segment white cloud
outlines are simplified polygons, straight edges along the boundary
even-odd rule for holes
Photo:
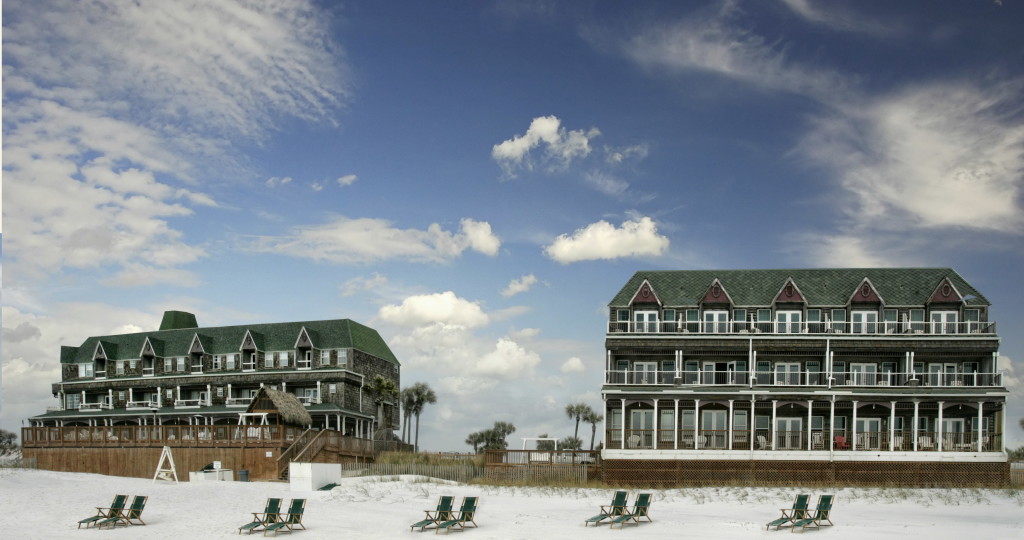
[[[889,34],[895,31],[894,23],[889,22],[883,23],[853,12],[834,2],[830,2],[824,7],[814,0],[782,0],[780,1],[807,22],[835,30],[879,36]]]
[[[376,291],[389,284],[388,277],[376,272],[372,276],[366,277],[359,277],[348,280],[341,287],[342,296],[352,296],[363,292],[372,291]]]
[[[518,377],[525,374],[531,373],[541,360],[537,354],[524,348],[509,338],[504,337],[497,340],[494,349],[481,357],[474,367],[474,371],[481,374],[501,377],[509,379]]]
[[[849,217],[854,223],[870,226],[883,216],[890,227],[897,222],[902,228],[960,228],[1009,232],[1019,232],[1024,222],[1020,201],[1024,177],[1024,128],[1011,110],[1013,103],[1024,89],[1024,83],[1018,81],[983,89],[968,84],[933,84],[911,88],[818,120],[795,151],[835,174],[843,188],[855,196],[857,204],[849,208]]]
[[[641,160],[646,158],[649,152],[649,147],[645,144],[640,144],[621,148],[605,147],[605,162],[611,165],[618,165],[633,159]]]
[[[444,262],[460,256],[465,249],[472,249],[490,256],[497,255],[501,243],[499,238],[493,234],[488,223],[465,219],[460,222],[461,228],[458,233],[447,232],[438,224],[432,224],[425,230],[394,228],[389,220],[368,218],[350,219],[339,217],[325,225],[297,227],[284,236],[258,238],[247,247],[253,251],[280,254],[342,264],[366,263],[391,259],[404,259],[417,262]]]
[[[590,140],[600,135],[600,131],[595,128],[588,130],[566,130],[557,117],[551,115],[533,119],[526,133],[492,146],[492,158],[501,165],[507,176],[514,177],[516,169],[523,168],[530,170],[535,166],[530,154],[536,147],[545,146],[544,154],[540,161],[547,167],[554,170],[567,167],[573,160],[587,156],[591,153]]]
[[[584,179],[586,183],[598,191],[607,195],[614,196],[619,196],[626,192],[629,188],[630,184],[605,171],[591,171],[584,175]]]
[[[351,185],[356,181],[358,177],[354,174],[350,174],[337,178],[336,182],[337,182],[339,186],[343,187]]]
[[[829,72],[806,68],[787,59],[783,48],[769,43],[760,36],[737,27],[730,21],[735,9],[733,4],[726,2],[719,14],[711,17],[699,16],[646,29],[623,44],[624,53],[638,63],[660,69],[708,72],[769,90],[793,92],[827,101],[845,93],[843,80]]]
[[[588,260],[611,259],[626,257],[657,256],[661,255],[669,248],[669,238],[659,234],[655,223],[650,217],[642,217],[637,220],[624,221],[620,229],[603,220],[577,230],[571,235],[562,234],[551,244],[545,248],[545,254],[557,262],[564,264]]]
[[[400,326],[420,326],[436,324],[453,325],[469,328],[485,325],[489,322],[489,318],[477,302],[472,302],[456,296],[451,290],[441,293],[411,296],[403,300],[401,304],[383,306],[379,311],[378,316],[386,322]]]
[[[534,274],[529,274],[516,279],[511,280],[507,287],[499,293],[504,297],[510,297],[523,292],[529,291],[532,286],[537,283],[537,279]]]
[[[564,362],[560,368],[561,373],[577,373],[585,371],[585,367],[581,359],[577,357],[571,357]]]
[[[293,182],[293,178],[289,177],[271,177],[264,182],[267,187],[274,188],[284,186],[289,184]]]
[[[188,284],[198,280],[181,268],[205,256],[205,250],[183,234],[177,223],[192,216],[190,205],[218,206],[212,196],[195,191],[197,173],[221,178],[242,168],[231,147],[238,141],[262,141],[277,122],[291,118],[331,123],[347,94],[344,58],[328,38],[328,22],[305,1],[276,5],[229,1],[205,3],[167,1],[135,3],[99,0],[94,2],[20,3],[4,6],[4,136],[3,140],[5,259],[16,267],[18,279],[34,279],[58,274],[64,268],[101,268],[116,275],[109,284],[145,284],[168,280]]]

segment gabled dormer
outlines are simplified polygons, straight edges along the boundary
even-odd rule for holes
[[[247,329],[245,333],[242,341],[239,347],[239,351],[250,350],[264,350],[262,335]]]
[[[945,277],[939,283],[929,298],[928,304],[942,303],[947,304],[964,302],[963,296],[949,278]]]
[[[156,356],[155,351],[149,337],[147,337],[144,342],[141,350],[139,354],[140,358]]]
[[[189,354],[196,355],[202,355],[206,354],[207,347],[203,344],[204,338],[197,333],[193,336],[189,350]],[[209,338],[205,338],[206,341],[209,341]]]
[[[703,297],[701,301],[701,305],[715,304],[723,308],[733,303],[732,299],[719,279],[715,278]]]
[[[848,299],[848,304],[885,304],[885,302],[869,278],[865,277],[857,288],[853,291]]]
[[[310,334],[304,326],[300,330],[299,334],[293,347],[297,349],[308,348],[314,348],[313,340]]]
[[[642,304],[656,304],[659,306],[663,304],[648,280],[645,279],[636,292],[631,301],[631,305]]]
[[[791,276],[786,281],[776,295],[772,304],[806,304],[806,300],[804,295]]]

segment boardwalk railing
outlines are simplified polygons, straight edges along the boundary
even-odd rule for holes
[[[124,447],[128,446],[217,447],[270,447],[287,448],[306,430],[300,427],[277,425],[255,426],[221,425],[184,425],[180,426],[162,425],[129,426],[22,427],[22,445],[27,448],[70,447]],[[331,431],[337,438],[329,443],[338,448],[357,450],[366,455],[372,454],[372,441],[350,437],[341,437],[339,433]]]

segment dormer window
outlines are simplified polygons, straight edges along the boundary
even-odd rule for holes
[[[78,365],[78,376],[81,378],[94,376],[94,367],[92,363],[83,363]]]

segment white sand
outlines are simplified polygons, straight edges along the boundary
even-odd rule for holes
[[[787,530],[765,532],[764,523],[776,517],[780,508],[791,504],[796,488],[712,488],[655,490],[651,513],[654,522],[611,532],[607,526],[584,528],[583,521],[611,499],[611,490],[599,489],[495,487],[457,484],[414,477],[376,477],[348,479],[331,492],[290,492],[287,483],[185,482],[175,485],[142,479],[24,469],[0,469],[0,527],[5,538],[62,538],[95,537],[133,539],[237,538],[237,527],[248,521],[252,512],[262,510],[267,497],[308,498],[304,523],[309,530],[293,533],[296,539],[339,538],[425,538],[434,532],[410,532],[409,525],[421,518],[424,509],[433,508],[440,494],[467,495],[482,497],[477,522],[481,527],[456,534],[470,539],[623,538],[793,538]],[[892,538],[982,540],[1024,538],[1024,492],[1009,490],[941,489],[838,489],[833,515],[834,526],[804,533],[813,537],[862,540]],[[108,505],[116,493],[149,495],[149,501],[143,516],[148,525],[106,530],[76,530],[77,521],[94,513],[94,507]]]

